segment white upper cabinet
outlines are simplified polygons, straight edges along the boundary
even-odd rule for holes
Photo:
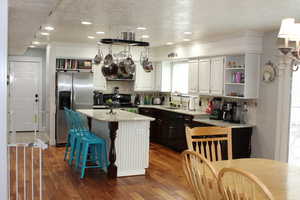
[[[199,60],[198,75],[198,90],[200,94],[209,94],[210,92],[210,67],[211,69],[210,63],[210,59],[201,59],[203,60]]]
[[[166,92],[171,92],[171,79],[172,67],[171,62],[167,61],[163,61],[165,62],[156,62],[155,65],[156,74],[155,79],[155,91]]]
[[[101,65],[93,65],[93,78],[94,88],[95,90],[99,90],[101,91],[106,90],[106,79],[103,75],[101,69]]]
[[[191,93],[197,93],[198,91],[198,60],[196,61],[197,60],[189,62],[189,68],[188,73],[189,71],[188,82],[188,92]]]
[[[224,77],[224,58],[222,57],[218,57],[216,58],[212,58],[211,61],[211,65],[210,72],[211,70],[210,77],[210,94],[215,95],[223,95]]]
[[[224,95],[226,96],[243,98],[248,99],[253,99],[258,98],[259,94],[259,86],[260,58],[260,54],[250,53],[245,53],[247,54],[226,56],[225,66]]]
[[[136,91],[154,91],[155,89],[155,83],[154,85],[155,80],[155,76],[156,70],[154,69],[153,71],[149,72],[145,72],[143,68],[139,62],[135,62],[136,64],[135,84],[134,89]]]

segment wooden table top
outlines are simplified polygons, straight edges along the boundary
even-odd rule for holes
[[[247,171],[253,174],[259,178],[268,188],[272,193],[276,200],[300,200],[300,167],[288,165],[287,163],[280,162],[272,160],[262,159],[237,159],[235,160],[230,160],[214,162],[213,165],[217,171],[225,167],[230,167],[242,169]]]

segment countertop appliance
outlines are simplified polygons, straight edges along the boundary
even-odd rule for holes
[[[103,93],[98,91],[94,91],[94,105],[103,105]]]
[[[56,145],[64,145],[67,141],[67,124],[66,117],[64,111],[64,107],[75,110],[78,109],[93,109],[93,78],[92,73],[88,72],[57,72],[56,75]]]
[[[114,99],[118,101],[119,103],[119,107],[122,108],[132,108],[136,107],[131,101],[131,94],[118,94],[118,98],[116,99],[114,98],[116,98],[115,94],[101,94],[103,95],[102,100],[103,98],[103,104],[101,105],[94,105],[93,108],[96,109],[102,109],[109,108],[104,106],[106,106],[105,102],[110,99],[112,100]]]
[[[232,121],[233,117],[233,102],[224,102],[223,107],[223,120],[226,121],[232,122],[233,120]]]
[[[196,97],[189,97],[188,106],[188,110],[193,111],[197,110],[196,109],[195,103],[196,99]]]
[[[233,103],[233,111],[232,122],[236,123],[240,123],[241,121],[242,109],[242,105],[240,104],[235,103],[234,105]]]
[[[212,111],[210,117],[210,119],[218,120],[222,120],[223,119],[222,112],[222,98],[214,98],[212,101]]]
[[[155,105],[161,105],[162,103],[162,97],[154,97],[153,100],[152,104]]]

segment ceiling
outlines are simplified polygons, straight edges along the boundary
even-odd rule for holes
[[[38,39],[45,42],[52,41],[65,42],[88,43],[95,44],[96,40],[106,37],[118,37],[120,31],[135,31],[139,40],[142,34],[149,35],[150,39],[143,39],[150,42],[152,46],[157,46],[164,45],[168,42],[179,43],[185,38],[193,40],[206,40],[210,38],[251,30],[252,31],[266,31],[278,29],[282,18],[293,17],[300,21],[300,0],[251,0],[246,1],[236,0],[152,0],[62,0],[59,5],[57,0],[10,0],[10,13],[9,18],[10,32],[9,36],[10,48],[16,49],[28,45],[33,39],[34,33],[37,32],[40,25],[50,24],[55,27],[50,36],[41,36],[37,34]],[[79,22],[83,20],[91,21],[93,25],[83,25]],[[49,11],[57,4],[57,9],[53,10],[52,16],[48,16]],[[148,28],[146,31],[136,30],[140,26]],[[94,33],[98,31],[104,31],[105,35],[98,35]],[[193,35],[185,35],[184,31],[190,31]],[[88,36],[95,36],[95,39],[88,39]]]

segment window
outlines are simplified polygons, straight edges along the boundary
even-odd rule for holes
[[[184,63],[182,62],[180,63],[175,63],[173,64],[172,75],[172,92],[176,92],[184,94],[187,94],[188,92],[188,63]]]

